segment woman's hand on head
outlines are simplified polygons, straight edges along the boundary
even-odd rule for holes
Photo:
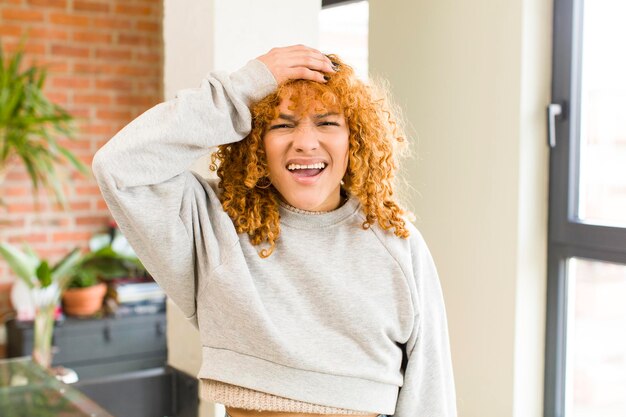
[[[313,48],[302,45],[292,45],[294,46],[272,48],[268,53],[256,58],[265,64],[272,73],[279,84],[290,79],[305,79],[325,83],[324,72],[330,73],[334,72],[333,66],[329,58],[319,51]]]

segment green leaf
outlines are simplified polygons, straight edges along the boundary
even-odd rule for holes
[[[38,263],[39,261],[40,260],[38,255],[31,246],[26,243],[23,243],[22,245],[22,249],[24,252],[25,253]]]
[[[30,156],[26,155],[20,155],[22,156],[22,160],[26,166],[28,172],[30,176],[35,191],[38,190],[39,182],[39,177],[38,172],[35,167],[34,162],[32,161]]]
[[[52,269],[52,277],[53,281],[57,282],[60,289],[64,289],[67,285],[72,275],[76,270],[76,266],[80,263],[82,256],[79,248],[75,248],[55,265]]]
[[[39,259],[30,253],[25,253],[13,246],[7,243],[0,243],[0,253],[5,259],[10,267],[23,281],[29,288],[34,288],[34,280],[36,276],[36,269],[39,263]]]
[[[72,164],[73,166],[83,174],[87,176],[89,176],[91,172],[87,167],[85,164],[84,164],[78,159],[68,150],[64,148],[60,147],[59,152],[63,154]]]
[[[74,288],[83,288],[96,285],[101,281],[99,281],[97,271],[89,269],[80,269],[72,278],[67,287]]]
[[[59,179],[53,169],[50,166],[51,171],[49,176],[47,180],[52,187],[56,196],[57,200],[65,210],[69,207],[60,183]]]
[[[52,282],[51,271],[48,262],[45,260],[40,263],[40,264],[36,271],[36,275],[43,288],[50,286]]]
[[[3,104],[2,111],[0,114],[0,120],[4,121],[8,124],[6,121],[10,121],[11,116],[15,117],[24,103],[24,93],[23,84],[20,80],[16,80],[13,88],[6,93],[7,97],[6,101],[3,100]]]
[[[101,233],[99,234],[94,234],[89,240],[89,247],[92,252],[94,252],[102,248],[107,246],[111,246],[112,241],[111,240],[111,236],[107,233]]]

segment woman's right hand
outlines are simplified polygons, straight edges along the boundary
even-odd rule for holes
[[[265,64],[272,73],[279,84],[290,79],[305,79],[325,83],[324,72],[332,73],[335,71],[329,58],[319,51],[313,48],[302,45],[292,45],[294,46],[272,48],[269,52],[256,58]]]

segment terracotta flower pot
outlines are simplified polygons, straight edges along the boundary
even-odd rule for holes
[[[68,315],[79,316],[87,316],[92,315],[99,311],[102,306],[103,300],[107,290],[107,287],[105,283],[100,283],[94,286],[82,288],[71,288],[66,290],[63,294],[63,309]]]

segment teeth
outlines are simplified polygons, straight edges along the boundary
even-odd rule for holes
[[[322,162],[318,163],[317,163],[309,165],[289,164],[287,168],[289,169],[287,170],[306,169],[321,169],[325,168],[326,164]]]

